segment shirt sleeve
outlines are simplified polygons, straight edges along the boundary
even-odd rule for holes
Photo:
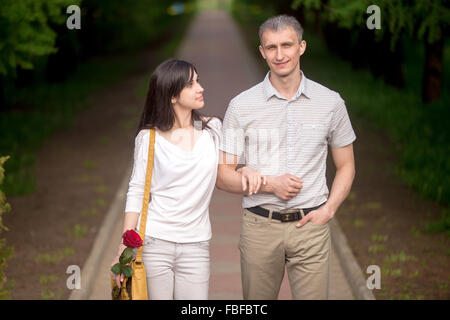
[[[332,148],[338,148],[346,146],[350,144],[356,140],[356,136],[352,127],[345,104],[344,100],[338,95],[337,103],[333,112],[329,134],[328,138],[328,142]]]
[[[143,130],[137,135],[135,140],[134,157],[134,161],[133,168],[129,184],[126,200],[125,212],[136,212],[140,214],[142,209],[143,200],[145,184],[146,172],[148,158],[149,138],[149,130]]]
[[[214,134],[216,134],[220,142],[222,139],[222,122],[219,118],[215,117],[211,117],[211,118],[208,123],[208,126],[213,130]]]
[[[232,100],[229,105],[225,114],[224,120],[222,126],[222,137],[220,146],[220,150],[230,154],[236,155],[240,157],[242,156],[244,149],[245,140],[244,131],[239,122],[239,111],[237,107]]]

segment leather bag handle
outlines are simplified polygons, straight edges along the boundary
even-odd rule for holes
[[[156,134],[155,129],[150,129],[149,141],[148,156],[146,174],[144,193],[143,204],[141,214],[141,219],[140,224],[139,235],[143,242],[145,236],[148,208],[150,197],[152,173],[154,158],[154,150],[155,138]],[[143,262],[142,261],[143,249],[144,244],[137,249],[135,262],[139,263]]]

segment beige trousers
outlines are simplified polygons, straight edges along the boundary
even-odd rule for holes
[[[329,257],[331,245],[329,224],[320,225],[309,222],[300,228],[296,227],[297,221],[291,222],[282,222],[278,220],[262,217],[243,208],[242,224],[239,245],[241,260],[241,273],[244,300],[266,299],[271,300],[277,300],[286,266],[293,299],[328,299],[329,270]]]

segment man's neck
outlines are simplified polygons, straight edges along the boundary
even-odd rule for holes
[[[280,77],[271,72],[269,75],[269,79],[273,87],[284,97],[289,100],[293,97],[298,90],[302,79],[301,73],[299,69],[297,69],[288,75],[283,77]]]

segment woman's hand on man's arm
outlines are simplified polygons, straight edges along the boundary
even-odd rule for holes
[[[259,192],[261,187],[262,186],[267,184],[267,177],[259,172],[250,168],[250,167],[245,166],[240,168],[236,171],[241,173],[241,179],[242,191],[244,192],[248,190],[248,195],[250,195],[255,194]]]
[[[216,182],[216,185],[219,189],[233,193],[244,194],[248,193],[248,195],[259,192],[262,185],[267,182],[267,178],[256,171],[248,167],[242,167],[236,170],[238,163],[238,156],[226,153],[221,151],[218,169],[218,174]]]

